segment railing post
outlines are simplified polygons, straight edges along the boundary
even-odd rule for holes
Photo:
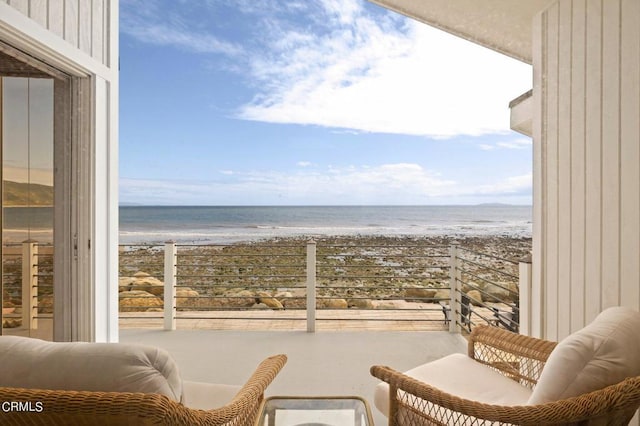
[[[459,320],[459,312],[461,312],[459,293],[458,289],[459,287],[459,276],[457,254],[457,246],[452,244],[449,249],[450,253],[450,259],[449,263],[450,269],[450,314],[449,331],[452,333],[460,333],[461,331]]]
[[[38,250],[36,242],[32,240],[23,241],[22,248],[22,327],[28,330],[34,330],[38,328],[37,316],[38,314],[38,298]]]
[[[175,241],[165,241],[164,260],[164,330],[176,330],[176,303],[175,292],[177,269],[177,253]]]
[[[529,256],[520,260],[519,265],[519,333],[525,335],[530,335],[531,331],[531,324],[532,300],[531,296],[532,288],[532,264],[531,257]]]
[[[306,260],[306,301],[307,323],[307,332],[315,332],[316,304],[316,242],[312,240],[307,241]]]

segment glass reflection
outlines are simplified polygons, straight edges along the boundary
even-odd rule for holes
[[[2,122],[1,136],[3,160],[2,179],[2,204],[3,278],[2,282],[3,300],[3,334],[18,334],[51,339],[53,295],[53,209],[54,87],[52,79],[5,77],[1,79],[2,89],[2,103],[0,107]]]

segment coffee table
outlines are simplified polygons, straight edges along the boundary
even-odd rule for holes
[[[368,404],[363,398],[351,396],[308,397],[274,396],[266,399],[262,404],[261,413],[257,419],[256,426],[373,426],[371,412]]]

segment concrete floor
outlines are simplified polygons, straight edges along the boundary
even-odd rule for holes
[[[377,331],[327,331],[312,333],[301,331],[250,331],[184,330],[168,331],[144,329],[122,329],[120,333],[120,341],[145,344],[163,348],[170,352],[176,361],[184,379],[214,383],[243,384],[260,361],[271,354],[285,353],[288,357],[288,363],[267,391],[267,396],[280,395],[313,396],[352,395],[364,397],[370,404],[375,424],[381,426],[386,424],[387,420],[373,405],[373,390],[378,381],[368,373],[370,366],[377,364],[387,365],[402,371],[455,352],[466,353],[466,340],[459,335],[441,331],[419,332]]]

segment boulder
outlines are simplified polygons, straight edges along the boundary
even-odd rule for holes
[[[2,323],[2,327],[5,328],[16,328],[21,326],[22,324],[22,319],[18,318],[13,319],[7,318],[5,318]]]
[[[270,307],[263,303],[256,303],[250,308],[254,309],[259,310],[261,309],[264,310],[272,309]]]
[[[132,290],[132,286],[134,282],[135,283],[136,279],[132,277],[120,277],[119,280],[119,292]]]
[[[483,301],[482,294],[477,290],[472,290],[466,293],[470,300],[471,304],[476,306],[480,306]]]
[[[163,300],[147,292],[138,290],[133,290],[131,291],[119,292],[119,307],[121,312],[142,312],[152,308],[163,308]]]
[[[451,294],[449,289],[439,289],[441,290],[437,290],[434,296],[434,300],[435,298],[439,303],[441,302],[447,304],[449,303]]]
[[[319,309],[348,309],[348,304],[345,299],[316,299],[316,307]]]
[[[147,273],[143,272],[137,272],[134,276],[134,280],[130,286],[130,290],[135,290],[144,291],[152,294],[156,296],[162,296],[164,292],[164,282],[156,278],[151,276]]]
[[[374,308],[373,303],[370,299],[358,298],[350,298],[352,299],[347,299],[347,303],[349,308],[364,309],[372,309]]]
[[[437,291],[436,289],[427,288],[421,287],[409,287],[404,290],[404,297],[406,301],[413,302],[423,302],[428,303],[435,295]]]
[[[262,291],[257,293],[259,301],[259,303],[264,304],[269,307],[269,308],[278,310],[283,309],[284,309],[284,307],[280,301],[279,301],[273,297],[268,293],[266,292]]]
[[[193,290],[185,288],[181,288],[176,290],[176,306],[180,308],[193,308],[200,306],[199,292]]]

